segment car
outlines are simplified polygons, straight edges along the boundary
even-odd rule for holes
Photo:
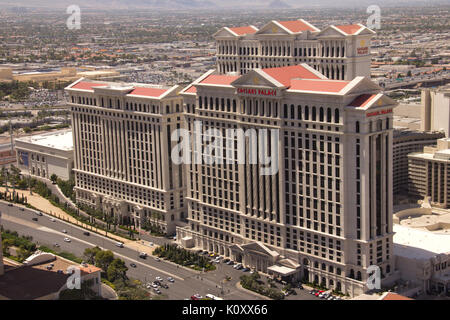
[[[62,232],[66,234],[67,234],[67,230],[63,229]]]
[[[64,237],[64,241],[70,243],[71,241],[72,240],[66,237],[65,239]]]
[[[302,284],[300,282],[297,287],[299,289],[304,289]]]
[[[149,243],[150,246],[154,246],[154,243],[152,242]]]
[[[55,248],[56,247],[60,247],[60,246],[58,243],[54,243]]]
[[[52,222],[53,222],[57,221],[53,218],[50,218],[51,223]]]
[[[36,217],[32,218],[33,221],[38,221],[38,218],[34,218]]]
[[[255,270],[253,268],[251,271],[250,269],[250,274],[254,274],[255,272]]]
[[[157,288],[155,288],[153,289],[155,293],[160,294],[161,294],[161,291]]]
[[[8,204],[9,207],[13,207],[13,204],[9,203]]]
[[[228,260],[230,261],[226,262],[227,265],[234,265],[234,262],[232,260]]]
[[[160,258],[158,257],[154,259],[159,262],[160,260]]]
[[[165,289],[169,289],[169,286],[167,284],[163,283],[162,282],[161,287]]]
[[[203,298],[200,294],[193,294],[195,295],[191,296],[192,301],[193,300],[199,300]],[[194,296],[194,299],[193,298]]]
[[[38,211],[37,210],[36,215],[41,216],[42,216],[44,215],[40,212]]]
[[[203,250],[199,250],[198,249],[197,254],[203,254]]]
[[[163,278],[162,278],[158,276],[155,278],[155,279],[159,281],[163,281]]]
[[[168,277],[167,280],[170,282],[174,282],[174,279],[172,277]]]
[[[53,267],[51,265],[47,265],[49,266],[46,266],[47,271],[48,270],[52,270]]]
[[[249,269],[251,268],[245,267],[244,268],[243,267],[241,271],[243,272],[247,272],[251,270]]]
[[[22,207],[18,210],[23,211],[24,211],[24,208]]]
[[[134,268],[135,268],[138,266],[134,263],[130,263],[130,266]]]
[[[143,259],[146,259],[147,258],[147,254],[145,252],[141,252],[140,254],[139,252],[139,257]]]
[[[147,289],[151,289],[152,288],[151,284],[147,283],[146,286]]]
[[[56,271],[58,272],[56,273],[60,274],[64,274],[64,271],[60,269]]]
[[[192,300],[200,300],[194,295],[189,298]]]
[[[116,242],[116,246],[120,248],[123,248],[124,246],[124,244],[120,242]]]
[[[158,284],[157,284],[153,282],[151,285],[151,287],[156,288],[158,288]]]
[[[227,263],[231,260],[227,258],[222,261],[225,263]]]
[[[82,233],[84,234],[82,235],[89,236],[90,236],[90,233],[86,231]]]

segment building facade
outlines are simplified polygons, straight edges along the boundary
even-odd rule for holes
[[[171,142],[170,137],[173,130],[181,128],[183,123],[182,110],[182,99],[178,94],[178,86],[170,87],[153,86],[144,84],[120,83],[113,83],[80,79],[66,88],[71,108],[75,159],[74,169],[76,186],[75,191],[78,202],[100,210],[106,215],[115,218],[121,223],[130,223],[138,228],[145,223],[151,223],[169,234],[174,232],[176,223],[184,219],[183,201],[185,193],[182,166],[173,164],[170,160]]]
[[[301,19],[292,21],[271,21],[260,29],[251,26],[232,28],[225,27],[214,34],[216,42],[217,58],[217,71],[222,74],[233,72],[244,74],[255,68],[272,68],[306,63],[330,79],[351,80],[358,76],[364,76],[370,78],[370,65],[371,61],[370,46],[371,38],[375,32],[360,24],[350,25],[331,25],[322,30]]]
[[[73,163],[74,156],[72,130],[64,130],[42,134],[23,137],[15,139],[17,160],[18,168],[25,173],[49,179],[54,174],[64,180],[69,180],[72,175]]]
[[[437,139],[437,146],[432,146],[424,147],[422,152],[408,155],[409,162],[408,167],[408,172],[409,194],[413,197],[424,199],[426,197],[430,197],[430,202],[432,206],[443,208],[450,208],[450,138]]]
[[[422,151],[425,146],[435,145],[437,140],[445,136],[445,132],[426,132],[415,130],[410,130],[402,128],[395,128],[393,138],[393,189],[394,195],[401,194],[407,194],[408,190],[408,154]]]
[[[392,249],[392,120],[392,111],[396,103],[381,93],[381,89],[365,77],[358,77],[350,81],[330,80],[308,65],[303,65],[252,70],[241,76],[221,75],[215,70],[211,70],[182,91],[186,118],[185,125],[188,132],[194,132],[193,153],[197,160],[211,160],[211,149],[198,149],[218,137],[228,137],[215,152],[226,155],[226,159],[235,159],[241,155],[245,161],[222,164],[208,161],[186,163],[188,226],[177,228],[177,239],[193,246],[229,257],[259,271],[296,279],[305,279],[355,296],[366,290],[367,268],[371,265],[380,266],[384,284],[394,276],[394,259]],[[262,160],[271,158],[271,164],[277,163],[278,171],[263,175],[261,169],[267,169],[267,163],[252,162],[252,155],[264,153]],[[260,141],[258,136],[265,128],[269,133],[270,139]],[[226,130],[242,130],[241,139],[236,135],[230,136]]]

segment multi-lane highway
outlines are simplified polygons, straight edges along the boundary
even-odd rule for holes
[[[113,251],[116,256],[124,260],[129,268],[127,275],[131,278],[139,279],[145,283],[155,280],[156,275],[165,279],[170,276],[175,279],[174,283],[168,283],[170,289],[161,289],[163,295],[167,295],[169,299],[185,299],[197,293],[203,296],[209,293],[221,296],[225,299],[241,300],[256,299],[254,295],[236,288],[236,284],[243,273],[225,264],[219,264],[216,270],[202,274],[192,270],[180,267],[172,263],[164,261],[157,261],[152,257],[141,259],[137,251],[126,247],[122,248],[117,247],[115,241],[92,232],[87,236],[82,233],[86,230],[55,218],[53,222],[49,215],[37,216],[35,212],[26,208],[22,211],[16,206],[10,207],[4,202],[0,202],[0,212],[2,213],[0,223],[7,229],[16,231],[21,235],[32,236],[35,243],[54,248],[55,242],[60,246],[58,250],[68,251],[82,258],[85,248],[96,246]],[[224,294],[221,294],[221,289],[219,283],[226,276],[231,276],[232,280],[226,283],[223,290]],[[153,242],[160,244],[171,240],[155,237]],[[65,237],[70,238],[71,242],[64,242]],[[131,267],[130,263],[134,263],[137,267]],[[39,221],[32,221],[35,217]],[[64,229],[68,233],[63,233]]]

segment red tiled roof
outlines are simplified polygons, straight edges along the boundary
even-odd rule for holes
[[[191,86],[186,90],[183,92],[188,93],[195,93],[197,92],[196,87],[192,85],[193,86]]]
[[[210,84],[225,85],[229,85],[235,80],[239,78],[240,76],[220,75],[210,75],[204,79],[199,83],[204,84]]]
[[[288,88],[291,84],[291,79],[297,78],[308,79],[322,79],[318,75],[300,65],[293,66],[288,66],[284,67],[272,68],[262,69],[263,73],[264,72]]]
[[[235,33],[240,36],[242,35],[249,34],[253,34],[259,31],[251,26],[245,26],[243,27],[230,27],[229,29]]]
[[[377,94],[362,94],[353,100],[349,105],[349,106],[358,107],[363,107],[367,105]]]
[[[293,79],[291,81],[291,85],[289,89],[294,90],[310,91],[323,92],[330,92],[337,93],[339,92],[348,85],[349,81],[325,80],[313,80]]]
[[[334,26],[347,34],[352,35],[359,31],[362,27],[360,25],[355,24],[351,25],[344,25]]]
[[[166,89],[153,88],[139,87],[135,87],[135,89],[128,94],[143,96],[154,97],[158,97],[165,93],[168,90]]]
[[[316,31],[316,29],[315,29],[309,25],[299,20],[294,20],[292,21],[276,21],[280,24],[292,32],[295,33],[301,32],[309,30],[310,31]]]
[[[79,82],[70,88],[76,89],[87,90],[93,90],[93,87],[100,86],[106,86],[106,84],[99,83],[87,82],[81,81]]]
[[[395,293],[390,293],[392,292],[388,293],[387,293],[382,300],[415,300],[408,297],[403,296]]]

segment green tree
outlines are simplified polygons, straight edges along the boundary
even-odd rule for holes
[[[107,272],[109,266],[112,262],[114,260],[114,256],[112,252],[113,251],[108,250],[106,251],[98,251],[95,257],[95,265],[100,268],[105,272]]]
[[[97,245],[96,247],[90,248],[86,248],[83,256],[86,262],[90,264],[95,264],[95,258],[98,252],[102,251]]]
[[[126,280],[127,278],[125,273],[129,270],[126,266],[124,261],[120,259],[114,259],[107,269],[107,277],[109,281],[113,282],[119,279]]]

